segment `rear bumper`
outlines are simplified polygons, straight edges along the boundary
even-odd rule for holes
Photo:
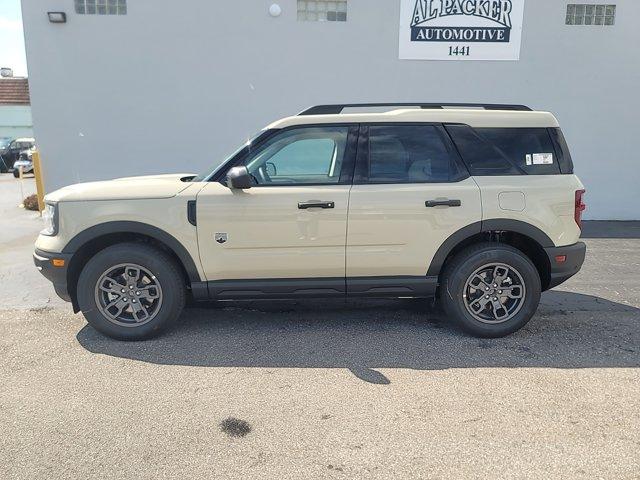
[[[550,281],[547,288],[551,289],[561,284],[577,273],[581,268],[585,258],[586,250],[586,246],[584,242],[579,242],[573,245],[560,247],[544,248],[548,257],[550,266]],[[558,257],[562,257],[566,257],[564,261],[559,261]]]
[[[70,302],[71,300],[67,285],[67,274],[68,266],[73,254],[66,254],[46,252],[36,249],[33,254],[34,264],[43,276],[52,282],[57,295],[64,300]],[[64,260],[64,266],[58,267],[53,265],[52,261],[54,258]]]

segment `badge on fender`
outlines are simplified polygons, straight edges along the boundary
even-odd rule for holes
[[[227,241],[228,237],[227,233],[215,233],[214,238],[216,242],[220,244],[224,244]]]

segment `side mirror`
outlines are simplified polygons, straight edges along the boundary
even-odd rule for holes
[[[229,188],[234,189],[248,189],[252,187],[252,180],[246,166],[237,166],[239,167],[234,167],[229,170],[226,177],[226,183]]]

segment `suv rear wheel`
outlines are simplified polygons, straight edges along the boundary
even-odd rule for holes
[[[124,243],[108,247],[98,253],[87,263],[79,277],[77,291],[79,306],[88,322],[99,331],[113,338],[124,340],[139,340],[155,336],[179,317],[185,302],[185,285],[179,270],[172,259],[161,250],[145,245],[133,243]]]
[[[475,336],[494,338],[505,336],[522,328],[535,314],[540,300],[541,288],[540,278],[537,270],[529,258],[520,251],[507,245],[491,243],[482,243],[468,248],[458,253],[446,267],[442,277],[440,296],[445,311],[452,320],[465,331]]]

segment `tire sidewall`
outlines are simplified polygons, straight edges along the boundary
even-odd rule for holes
[[[159,250],[142,245],[130,244],[124,244],[106,248],[91,258],[82,271],[78,281],[77,294],[79,307],[87,320],[93,327],[108,336],[123,340],[137,340],[154,336],[159,333],[178,317],[184,305],[184,286],[180,280],[179,274],[170,257]],[[162,303],[160,310],[154,318],[145,324],[134,327],[128,327],[115,324],[106,318],[97,307],[95,296],[95,287],[101,275],[111,267],[124,263],[132,263],[142,266],[154,275],[162,290]]]
[[[499,246],[500,247],[488,247],[475,251],[463,256],[454,264],[446,277],[444,296],[444,303],[445,309],[465,331],[474,335],[484,337],[501,337],[521,329],[532,317],[538,308],[541,292],[541,283],[537,269],[527,257],[516,249]],[[519,312],[512,318],[503,323],[495,324],[486,324],[476,319],[468,312],[463,295],[467,280],[472,273],[486,264],[501,263],[515,268],[523,278],[526,290],[524,302]]]

